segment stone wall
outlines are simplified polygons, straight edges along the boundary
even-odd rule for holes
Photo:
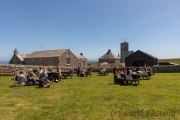
[[[35,65],[24,65],[10,64],[0,64],[0,68],[13,68],[15,72],[15,75],[20,73],[19,72],[20,70],[24,70],[22,71],[27,72],[29,70],[35,70],[39,68],[39,67],[46,68],[50,67],[51,68],[55,70],[57,66],[49,66]],[[62,67],[61,70],[64,71],[68,70],[70,68],[66,67]]]
[[[0,67],[5,68],[14,68],[15,74],[18,74],[20,70],[22,70],[26,72],[29,70],[27,69],[38,69],[40,66],[41,65],[24,65],[8,64],[0,64]],[[159,73],[175,73],[180,72],[180,65],[165,65],[167,66],[163,65],[165,66],[153,66],[153,69],[156,69],[156,72]],[[93,68],[94,73],[95,72],[99,72],[100,67],[101,68],[105,68],[110,72],[112,72],[114,67],[112,64],[112,66],[110,65],[104,66],[94,65],[90,66],[92,65],[88,66],[88,67]],[[44,68],[51,67],[52,69],[56,69],[56,66],[41,66],[42,67],[46,67]],[[62,72],[63,70],[67,70],[70,68],[68,67],[61,67]],[[121,66],[117,66],[119,67],[116,67],[118,71],[122,68],[125,68]]]
[[[153,69],[156,69],[156,72],[159,73],[171,73],[180,72],[180,65],[164,65],[162,66],[153,66]]]

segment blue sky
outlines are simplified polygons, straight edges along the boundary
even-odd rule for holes
[[[124,38],[129,44],[129,50],[141,50],[150,54],[160,59],[176,58],[180,58],[180,15],[180,0],[0,0],[0,60],[10,60],[13,55],[14,48],[17,48],[20,54],[28,54],[34,51],[46,50],[69,49],[69,47],[74,54],[80,54],[81,52],[89,59],[98,59],[110,49],[114,54],[118,55],[120,52],[120,43],[124,42]]]

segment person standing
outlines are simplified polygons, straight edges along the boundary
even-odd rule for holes
[[[78,66],[77,71],[77,76],[80,76],[80,66]]]
[[[117,77],[118,79],[117,74],[118,74],[115,66],[114,68],[114,72],[113,70],[114,76],[114,83],[117,83],[117,79],[116,81]]]

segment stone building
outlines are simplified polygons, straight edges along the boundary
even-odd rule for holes
[[[17,49],[15,49],[14,54],[12,58],[9,63],[12,64],[19,64],[30,65],[34,65],[51,66],[55,66],[66,67],[68,66],[73,67],[77,67],[81,61],[68,49],[52,50],[36,51],[35,51],[30,54],[26,54],[22,57],[18,57],[23,55],[19,54],[18,53]]]
[[[113,53],[112,53],[110,49],[109,49],[107,53],[106,53],[101,57],[99,59],[99,64],[105,63],[110,64],[114,66],[119,66],[120,64],[120,56],[117,56]]]
[[[146,64],[148,66],[158,65],[158,58],[155,57],[145,52],[138,50],[137,51],[133,53],[125,58],[125,65],[126,67],[135,66],[144,66]]]
[[[24,64],[24,58],[29,54],[18,54],[18,50],[16,48],[14,51],[14,55],[12,57],[9,62],[9,64]]]
[[[120,48],[121,58],[121,62],[125,62],[125,58],[129,55],[133,53],[133,51],[129,51],[129,45],[125,40],[124,42],[120,44]]]
[[[79,60],[79,64],[80,66],[88,64],[87,63],[87,58],[83,56],[83,53],[80,53],[80,55],[76,55],[76,56]]]

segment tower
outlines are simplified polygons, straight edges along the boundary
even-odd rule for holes
[[[129,47],[128,48],[128,44],[125,40],[122,44],[121,42],[120,50],[121,56],[121,62],[125,62],[125,59],[128,55]]]

